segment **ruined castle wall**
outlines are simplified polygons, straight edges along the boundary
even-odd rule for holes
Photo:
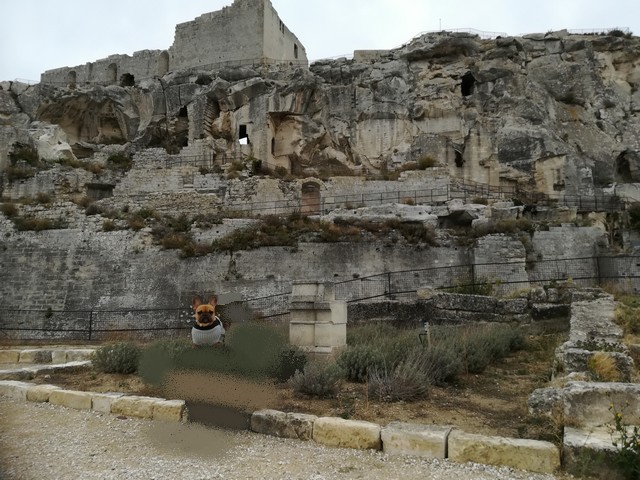
[[[275,60],[296,63],[307,66],[308,62],[306,51],[298,39],[286,26],[279,17],[276,11],[270,3],[266,1],[264,12],[264,57]]]
[[[170,60],[171,70],[177,70],[199,66],[235,61],[261,59],[263,55],[264,21],[264,5],[262,1],[258,2],[247,0],[236,0],[233,4],[218,11],[204,14],[192,21],[176,25],[174,42],[170,50]]]
[[[159,50],[143,50],[136,52],[131,56],[127,55],[112,55],[106,58],[73,67],[65,67],[47,71],[41,75],[41,82],[50,84],[63,85],[70,85],[75,84],[80,86],[86,83],[108,85],[120,84],[123,75],[128,74],[133,76],[135,80],[154,77],[162,73],[160,65],[163,52]]]

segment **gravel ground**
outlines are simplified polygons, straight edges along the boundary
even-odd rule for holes
[[[0,397],[0,479],[207,479],[367,479],[371,478],[398,479],[418,479],[493,480],[510,479],[551,480],[559,477],[514,471],[508,468],[469,464],[457,464],[442,460],[423,460],[410,457],[390,456],[377,452],[323,447],[315,443],[282,439],[245,432],[225,431],[193,424],[166,424],[155,421],[119,418],[114,416],[30,402],[20,402]]]

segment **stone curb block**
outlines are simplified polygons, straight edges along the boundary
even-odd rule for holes
[[[92,404],[91,408],[93,411],[110,414],[112,408],[112,404],[114,400],[123,396],[125,394],[113,392],[115,393],[92,393]]]
[[[35,373],[32,369],[24,368],[22,369],[0,370],[0,380],[3,381],[15,380],[18,381],[29,380],[34,379]]]
[[[19,359],[19,363],[51,363],[52,359],[52,354],[51,350],[31,349],[33,350],[24,350],[20,351]]]
[[[153,412],[155,403],[160,400],[165,400],[151,397],[130,395],[132,396],[123,396],[112,401],[111,408],[111,413],[139,418],[152,419],[153,417]]]
[[[18,363],[20,354],[20,350],[0,350],[0,363],[14,364]]]
[[[254,412],[251,417],[251,430],[258,433],[284,438],[288,438],[304,440],[311,440],[313,435],[313,429],[314,423],[318,417],[314,415],[291,413],[286,413],[274,410],[267,409]]]
[[[50,397],[51,392],[62,389],[58,386],[52,385],[42,384],[44,385],[35,385],[28,389],[26,397],[27,401],[42,403],[48,402]]]
[[[65,350],[55,350],[51,352],[52,358],[52,363],[55,364],[63,364],[67,362],[67,351]]]
[[[12,380],[0,380],[0,394],[7,397],[11,399],[18,400],[27,401],[27,392],[29,388],[33,386],[33,384],[25,382]]]
[[[397,422],[393,422],[381,429],[381,437],[384,453],[416,456],[424,458],[432,458],[443,459],[447,458],[447,453],[448,437],[453,427],[424,425]]]
[[[552,473],[560,469],[560,450],[550,442],[479,435],[466,433],[454,429],[449,435],[448,444],[448,456],[450,460],[461,463],[472,462],[493,465],[502,465],[521,470],[525,470],[538,473]]]
[[[179,422],[186,421],[186,402],[183,400],[169,400],[157,399],[154,403],[152,416],[153,420],[158,420],[170,422]]]
[[[90,361],[92,355],[95,350],[93,349],[75,349],[71,350],[66,350],[66,362],[86,361]]]
[[[320,417],[315,420],[313,430],[313,440],[318,443],[330,446],[359,449],[369,449],[380,450],[382,446],[380,437],[381,427],[374,423],[363,421],[348,420],[332,417]]]
[[[90,392],[86,392],[69,390],[55,390],[50,393],[49,399],[49,403],[53,405],[59,405],[80,410],[90,410],[92,405],[91,394]]]

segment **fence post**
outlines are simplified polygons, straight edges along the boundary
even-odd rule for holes
[[[89,325],[88,340],[91,341],[92,339],[92,331],[93,315],[93,311],[90,311],[89,321]]]

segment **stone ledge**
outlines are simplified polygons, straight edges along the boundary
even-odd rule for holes
[[[58,405],[81,410],[90,410],[92,405],[91,394],[90,392],[67,390],[55,390],[50,392],[49,403],[53,405]]]
[[[4,363],[7,364],[16,364],[19,362],[20,352],[19,350],[0,350],[0,364]]]
[[[112,392],[114,393],[92,393],[92,404],[91,408],[93,411],[110,414],[111,413],[112,403],[117,399],[125,395],[121,393]]]
[[[466,433],[462,431],[454,430],[449,434],[448,443],[448,456],[450,460],[462,463],[473,462],[494,465],[502,465],[517,469],[540,473],[552,473],[559,470],[561,466],[559,449],[550,442],[479,435]]]
[[[95,349],[91,348],[78,348],[66,349],[46,348],[34,349],[0,349],[0,364],[16,364],[20,363],[35,364],[64,364],[68,362],[85,361],[89,361]]]
[[[12,399],[17,400],[27,401],[27,392],[29,388],[33,387],[33,384],[26,382],[19,381],[13,380],[0,380],[0,395],[2,395]]]
[[[434,458],[443,459],[447,458],[447,453],[448,437],[453,427],[423,425],[397,422],[393,422],[381,429],[381,439],[384,453],[416,456],[424,458]]]
[[[304,440],[311,440],[313,435],[313,426],[315,421],[318,417],[314,415],[291,413],[286,413],[274,410],[266,410],[255,411],[251,417],[251,430],[258,433],[284,438],[290,438]]]
[[[53,391],[57,390],[61,390],[61,388],[57,386],[53,385],[45,385],[36,385],[29,388],[27,392],[26,399],[27,401],[36,402],[42,403],[49,402],[50,395]]]
[[[124,395],[124,396],[114,399],[111,405],[111,413],[139,418],[152,419],[153,417],[155,403],[159,400],[165,400],[151,397],[131,395]]]
[[[352,420],[348,420],[332,417],[320,417],[315,420],[312,439],[318,443],[330,446],[359,449],[367,449],[380,450],[382,446],[380,434],[382,429],[379,425],[369,422]]]

